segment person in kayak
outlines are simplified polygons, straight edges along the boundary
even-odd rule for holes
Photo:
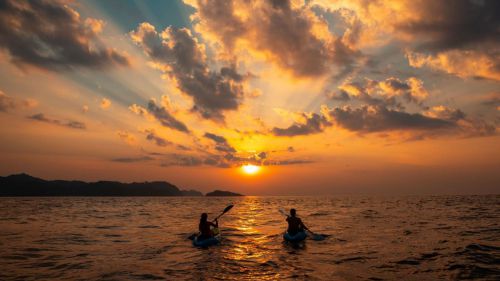
[[[212,227],[218,227],[218,221],[216,218],[215,223],[208,221],[208,217],[207,213],[202,213],[200,220],[199,227],[200,234],[198,237],[199,240],[210,238],[214,236],[214,234],[211,228]]]
[[[309,230],[302,221],[301,219],[296,216],[296,210],[292,208],[291,210],[290,208],[290,216],[288,216],[286,220],[288,223],[288,227],[287,231],[290,235],[294,235],[299,232],[306,230]]]

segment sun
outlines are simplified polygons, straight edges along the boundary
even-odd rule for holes
[[[262,167],[250,164],[246,164],[241,167],[244,173],[251,175],[256,174],[261,168]]]

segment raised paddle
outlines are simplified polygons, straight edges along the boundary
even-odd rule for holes
[[[221,214],[216,217],[213,221],[217,220],[219,218],[230,210],[235,206],[233,205],[228,205],[222,212]]]
[[[311,231],[312,230],[307,230],[310,234],[311,239],[317,241],[321,241],[331,235],[319,234],[317,234]],[[279,211],[281,214],[287,217],[289,217],[289,215],[281,208],[280,207]]]
[[[217,220],[219,218],[224,214],[226,213],[234,207],[234,205],[230,204],[232,205],[229,205],[223,210],[221,214],[218,215],[213,221]],[[188,236],[188,239],[193,240],[197,235],[198,237],[199,232],[197,233],[193,233],[192,235]]]

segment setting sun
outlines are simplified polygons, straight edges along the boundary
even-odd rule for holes
[[[244,173],[249,174],[256,174],[260,169],[260,167],[255,165],[250,164],[246,164],[241,167]]]

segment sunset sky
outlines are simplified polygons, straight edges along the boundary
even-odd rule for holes
[[[399,1],[333,0],[288,1],[246,0],[220,1],[153,1],[149,0],[23,1],[6,0],[0,3],[0,176],[23,172],[46,179],[61,179],[139,181],[166,180],[184,189],[210,190],[223,189],[255,195],[374,193],[386,194],[407,193],[499,193],[500,186],[500,0]],[[246,173],[241,167],[248,164],[262,167],[255,173]]]

